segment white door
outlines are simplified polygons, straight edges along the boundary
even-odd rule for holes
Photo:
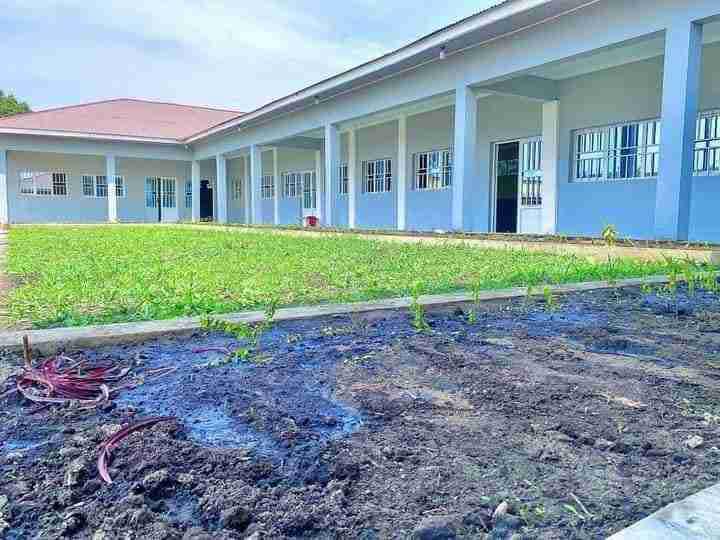
[[[172,177],[147,177],[145,185],[146,221],[163,222],[177,222],[179,219],[177,200],[177,179]]]
[[[542,213],[542,138],[537,137],[521,141],[519,180],[518,232],[524,234],[539,234],[542,229],[541,223]]]
[[[302,185],[303,189],[302,198],[302,212],[303,218],[310,216],[317,216],[317,178],[315,172],[304,172],[302,175]]]

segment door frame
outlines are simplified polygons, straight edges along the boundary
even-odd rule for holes
[[[516,209],[517,230],[515,234],[520,234],[521,214],[521,202],[522,176],[521,171],[522,147],[523,143],[540,138],[541,139],[543,135],[526,136],[526,137],[503,139],[492,142],[492,160],[491,173],[492,179],[490,183],[490,229],[492,233],[497,232],[497,202],[499,147],[506,144],[513,143],[518,143],[518,173],[517,177],[518,187],[518,195]]]
[[[145,190],[147,190],[147,185],[148,180],[152,180],[155,186],[154,195],[156,206],[151,209],[156,212],[154,222],[158,223],[175,222],[180,221],[180,211],[178,197],[179,197],[178,182],[178,178],[174,176],[147,176],[145,179]],[[163,199],[165,191],[163,183],[171,179],[174,183],[174,208],[177,218],[174,222],[164,220],[166,212],[163,206]],[[145,193],[145,202],[146,216],[151,207],[147,207],[147,191]]]
[[[309,216],[317,216],[318,205],[320,196],[319,185],[319,181],[316,170],[306,170],[304,171],[296,171],[296,173],[301,175],[302,183],[300,197],[300,211],[304,223],[305,218]],[[315,177],[315,207],[311,209],[305,209],[305,176],[308,174]]]

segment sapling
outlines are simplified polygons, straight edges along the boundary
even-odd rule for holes
[[[543,295],[545,303],[546,309],[551,312],[556,311],[558,307],[557,300],[553,294],[552,290],[549,286],[545,286],[543,290]]]
[[[256,354],[259,350],[260,339],[265,332],[271,328],[279,303],[278,299],[271,299],[264,309],[264,317],[261,322],[254,324],[241,322],[235,323],[205,316],[201,321],[201,326],[207,330],[222,332],[234,336],[241,344],[235,348],[222,350],[227,353],[225,358],[217,362],[208,363],[206,367],[217,367],[237,361],[245,362],[252,361],[260,363],[260,359]]]
[[[477,323],[478,317],[478,313],[480,305],[480,299],[482,291],[482,286],[479,280],[473,284],[472,289],[473,306],[472,306],[467,315],[467,319],[468,323],[473,324]]]
[[[425,316],[425,307],[420,303],[421,289],[420,283],[416,283],[411,290],[411,294],[412,302],[410,306],[410,309],[413,315],[413,327],[419,332],[428,332],[430,328]]]

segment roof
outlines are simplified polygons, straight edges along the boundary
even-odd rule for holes
[[[106,138],[116,138],[178,142],[221,123],[236,118],[242,114],[238,111],[132,99],[114,99],[109,100],[26,113],[0,118],[0,130],[24,133],[56,135],[99,136]]]

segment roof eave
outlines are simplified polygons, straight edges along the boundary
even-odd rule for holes
[[[147,137],[128,135],[122,135],[82,132],[54,130],[16,128],[0,128],[0,135],[16,135],[39,136],[100,141],[142,143],[183,146],[186,144],[181,140],[169,138]]]

